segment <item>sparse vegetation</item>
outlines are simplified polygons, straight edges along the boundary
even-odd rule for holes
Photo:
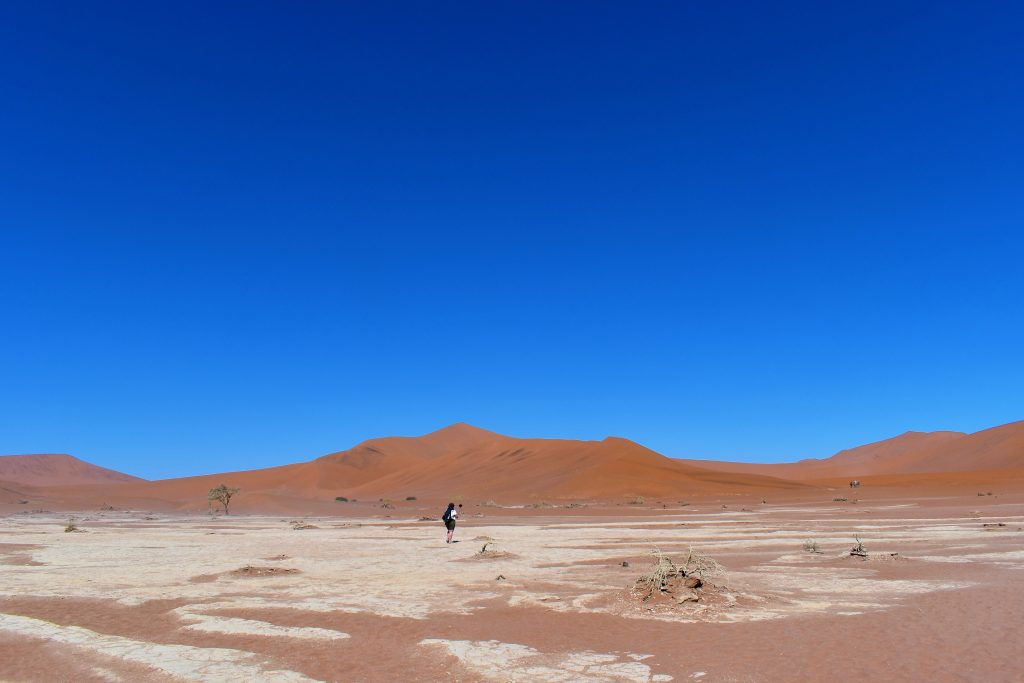
[[[64,533],[74,533],[83,532],[84,530],[78,527],[74,518],[70,518],[67,524],[64,529]]]
[[[641,505],[645,503],[645,498],[642,496],[636,496],[631,500],[629,502],[630,505]]]
[[[488,546],[494,546],[495,540],[488,538],[483,544],[482,548],[473,556],[476,559],[495,559],[515,557],[513,554],[506,551],[493,549]]]
[[[246,566],[229,572],[231,575],[245,577],[262,577],[289,574],[294,574],[299,573],[298,569],[293,568],[273,567],[269,567],[246,565]]]
[[[976,495],[980,497],[987,496],[991,496],[993,495],[991,491],[987,492],[978,492]]]
[[[498,507],[498,505],[495,501],[491,500],[487,500],[480,503],[481,507]]]
[[[334,501],[341,502],[349,502],[349,498],[342,496],[337,496]]]
[[[868,554],[866,548],[861,541],[859,537],[855,536],[855,545],[851,548],[850,553],[851,556],[856,556],[860,557],[867,558]]]
[[[834,499],[833,497],[833,502],[847,502],[849,498],[843,497],[835,497]]]
[[[685,560],[678,566],[669,557],[656,548],[651,552],[655,557],[655,564],[651,571],[639,577],[634,584],[634,590],[645,603],[657,593],[670,593],[680,587],[694,592],[708,582],[710,578],[723,572],[722,566],[715,560],[690,547]],[[695,593],[687,593],[679,599],[680,602],[697,600]]]
[[[309,523],[304,520],[297,520],[291,522],[293,530],[300,530],[315,529],[320,528],[315,525]]]
[[[231,500],[241,489],[229,487],[222,483],[218,486],[210,490],[208,496],[208,500],[218,502],[223,506],[225,515],[229,514],[229,507]]]
[[[803,550],[809,553],[816,554],[821,552],[818,543],[814,540],[810,539],[803,542]]]
[[[417,500],[417,497],[415,496],[408,496],[404,499],[407,501],[413,501]]]

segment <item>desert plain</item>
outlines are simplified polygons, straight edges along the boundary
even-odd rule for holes
[[[506,485],[479,475],[482,491],[467,479],[454,543],[446,545],[440,516],[445,500],[427,479],[401,478],[392,453],[378,443],[369,445],[388,462],[376,462],[357,448],[333,458],[337,465],[375,473],[351,484],[321,489],[287,470],[288,487],[274,474],[223,475],[250,483],[250,504],[244,484],[228,514],[193,495],[218,478],[142,483],[132,480],[46,488],[25,473],[7,473],[30,483],[5,483],[0,532],[0,681],[482,681],[592,682],[901,680],[906,681],[1018,681],[1024,679],[1024,489],[1015,470],[868,474],[856,489],[835,478],[773,480],[771,474],[697,473],[674,465],[642,495],[636,480],[607,473],[638,468],[618,445],[587,493],[578,467],[556,467],[516,492],[516,465],[505,465]],[[564,457],[544,445],[510,444],[501,437],[470,435],[463,428],[432,443],[428,456],[480,461]],[[370,496],[374,481],[392,482],[397,476],[404,491],[420,482],[423,496]],[[906,439],[867,452],[876,468],[905,452]],[[565,469],[581,493],[569,497],[551,472]],[[673,579],[644,582],[658,566],[682,569]],[[996,441],[1016,450],[1021,428],[1017,422]],[[400,442],[410,463],[422,442]],[[326,495],[360,487],[358,500]],[[547,486],[543,501],[522,491]],[[840,461],[867,457],[863,452],[836,456]],[[505,494],[492,499],[480,495],[487,488]],[[698,571],[687,559],[708,559]],[[617,495],[607,483],[626,481]],[[808,465],[819,474],[823,460]]]

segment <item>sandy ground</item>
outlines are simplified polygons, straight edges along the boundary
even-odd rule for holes
[[[468,508],[450,546],[439,521],[410,518],[306,518],[314,528],[294,529],[294,517],[186,517],[128,512],[82,513],[76,521],[82,533],[65,533],[66,515],[23,513],[0,517],[0,679],[14,681],[689,681],[817,681],[851,677],[865,680],[1024,681],[1024,495],[987,497],[905,498],[723,507],[723,501],[696,502],[688,506],[533,510]],[[693,547],[726,567],[698,602],[680,603],[663,595],[645,604],[630,590],[637,577],[652,566],[652,548],[676,559]],[[857,535],[870,552],[867,560],[848,555]],[[804,541],[815,540],[821,552],[805,552]]]

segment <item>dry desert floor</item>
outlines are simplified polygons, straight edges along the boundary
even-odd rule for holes
[[[467,506],[452,545],[445,545],[441,522],[397,509],[391,517],[202,517],[114,511],[77,514],[78,532],[65,532],[69,515],[27,511],[0,519],[0,679],[10,681],[537,681],[567,682],[892,680],[897,681],[1024,681],[1024,496],[947,497],[738,505],[718,501],[667,505],[532,509]],[[651,569],[654,549],[679,562],[694,548],[724,566],[694,601],[659,593],[646,603],[632,590],[637,577]],[[867,559],[848,554],[856,535],[868,549]],[[820,552],[803,549],[812,539]]]

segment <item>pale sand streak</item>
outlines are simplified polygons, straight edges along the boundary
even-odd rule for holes
[[[634,661],[622,661],[618,655],[589,652],[542,653],[535,649],[524,645],[494,641],[453,641],[427,638],[419,643],[424,646],[440,647],[476,673],[493,680],[510,681],[529,681],[541,683],[648,683],[672,681],[672,676],[661,674],[652,675],[650,667],[638,660],[645,658],[642,654],[628,656]]]
[[[192,646],[155,644],[112,635],[102,634],[77,626],[61,626],[42,620],[16,615],[0,614],[0,630],[12,632],[80,648],[155,668],[172,676],[188,681],[200,680],[212,683],[245,680],[272,680],[284,683],[307,683],[315,680],[292,671],[276,669],[265,669],[260,665],[258,656],[244,651],[222,648],[201,648]]]

